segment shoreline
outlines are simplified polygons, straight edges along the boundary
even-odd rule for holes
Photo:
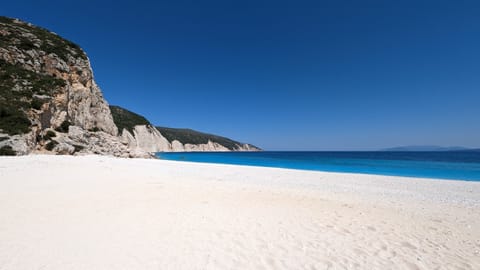
[[[480,223],[480,182],[312,171],[276,168],[192,162],[142,159],[123,159],[100,156],[36,156],[0,157],[0,269],[29,269],[43,266],[47,269],[116,269],[120,268],[165,269],[293,269],[303,268],[324,269],[330,268],[379,269],[383,268],[412,269],[452,268],[473,269],[480,268]]]
[[[284,167],[274,167],[270,166],[250,165],[236,164],[222,163],[208,162],[194,161],[182,161],[162,159],[157,157],[157,160],[184,163],[197,164],[195,163],[204,164],[222,165],[243,167],[250,168],[250,167],[257,168],[267,168],[274,169],[289,170],[303,172],[316,172],[323,173],[342,174],[353,175],[376,176],[380,176],[402,178],[413,179],[426,180],[443,181],[466,182],[480,182],[480,180],[474,180],[451,178],[447,178],[420,176],[411,176],[390,174],[370,173],[359,172],[337,171],[333,171],[309,169],[290,168]]]
[[[237,152],[159,152],[154,154],[158,159],[185,162],[193,162],[260,167],[271,168],[291,169],[295,170],[373,175],[430,179],[480,182],[480,167],[478,162],[464,161],[460,159],[446,160],[424,157],[425,159],[415,156],[408,156],[413,153],[428,154],[449,154],[452,152],[389,152],[367,151],[296,151],[290,152],[295,154],[330,153],[329,155],[311,156],[305,156],[306,160],[301,157],[299,158],[294,155],[293,157],[277,156],[276,153],[291,153],[287,151],[263,151],[253,155],[242,155],[243,152],[236,156]],[[366,156],[345,156],[344,153],[382,154],[389,153],[407,155],[407,157],[379,157],[372,159]],[[322,162],[312,161],[316,158],[321,158]],[[340,162],[334,161],[338,159]]]

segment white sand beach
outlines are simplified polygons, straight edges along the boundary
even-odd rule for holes
[[[0,157],[0,270],[43,269],[266,269],[480,269],[480,183],[473,182],[317,172],[280,169],[136,159],[122,159],[99,156],[38,156]]]

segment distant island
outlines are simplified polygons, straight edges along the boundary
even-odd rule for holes
[[[403,146],[388,148],[382,149],[379,151],[423,151],[427,152],[428,151],[480,151],[480,149],[475,149],[458,146],[451,146],[447,147],[432,145],[412,145],[410,146]]]

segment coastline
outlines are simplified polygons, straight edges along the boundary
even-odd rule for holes
[[[121,268],[162,269],[325,269],[329,268],[368,269],[420,269],[447,268],[480,269],[480,183],[464,181],[310,171],[248,166],[137,159],[123,159],[100,156],[57,156],[35,155],[19,157],[0,157],[0,269],[27,269],[43,267],[47,269],[117,269]]]
[[[239,165],[304,170],[326,172],[392,176],[467,181],[480,181],[480,154],[463,151],[454,152],[450,151],[416,152],[411,151],[405,152],[373,151],[262,151],[260,152],[160,152],[155,154],[158,158],[167,160],[201,162],[206,163]]]

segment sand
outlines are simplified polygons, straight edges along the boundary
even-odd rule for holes
[[[124,159],[96,156],[39,156],[0,157],[0,269],[245,269],[480,269],[480,183],[470,182],[320,172],[154,160]]]

